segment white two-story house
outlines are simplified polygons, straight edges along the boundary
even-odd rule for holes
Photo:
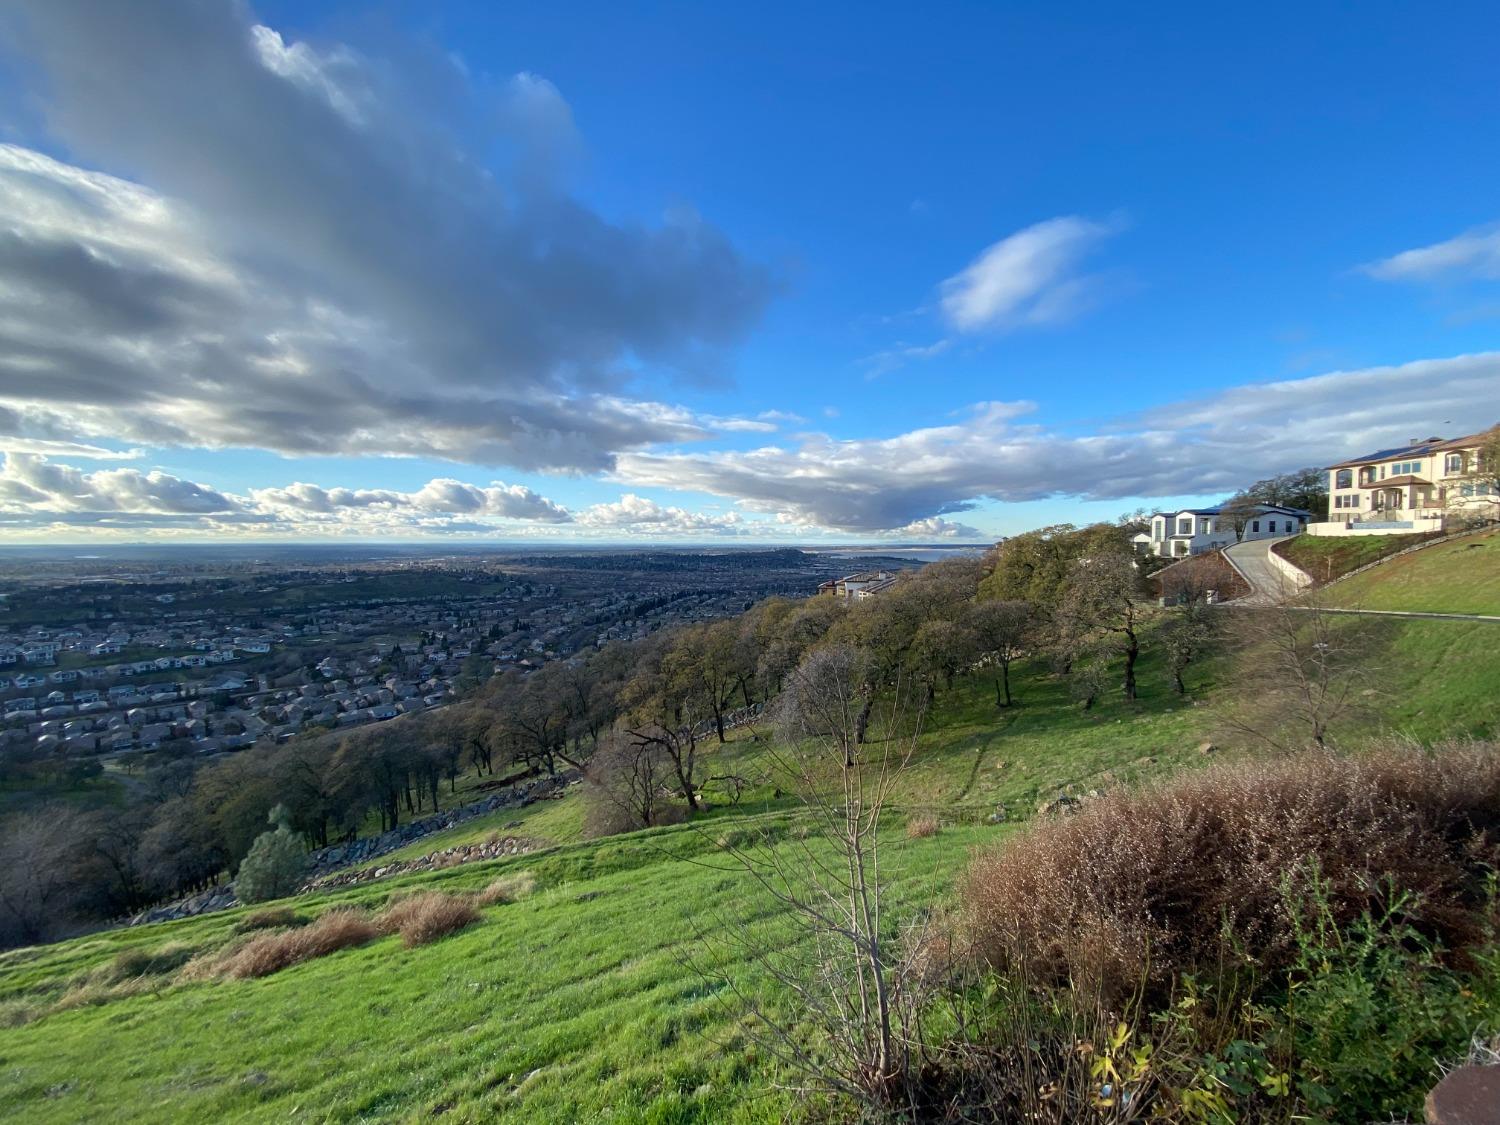
[[[1483,433],[1450,439],[1439,438],[1415,439],[1402,446],[1380,450],[1329,467],[1329,524],[1315,526],[1315,533],[1323,535],[1358,534],[1393,534],[1438,531],[1456,514],[1495,518],[1500,515],[1500,494],[1476,475]]]
[[[1152,554],[1163,557],[1184,557],[1218,549],[1243,540],[1274,538],[1297,534],[1306,528],[1311,514],[1304,510],[1272,505],[1259,505],[1239,517],[1245,521],[1242,530],[1237,532],[1234,518],[1225,514],[1226,504],[1207,508],[1155,513],[1150,519],[1149,549]]]

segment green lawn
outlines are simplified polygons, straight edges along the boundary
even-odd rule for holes
[[[1500,615],[1500,531],[1485,535],[1468,537],[1395,558],[1333,586],[1326,595],[1329,604],[1347,608]]]
[[[1352,536],[1318,536],[1303,534],[1274,546],[1274,550],[1313,577],[1316,582],[1324,583],[1433,537],[1420,534]]]

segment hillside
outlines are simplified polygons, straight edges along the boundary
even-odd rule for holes
[[[1394,611],[1431,612],[1500,616],[1500,530],[1481,535],[1462,538],[1389,559],[1329,587],[1326,597],[1328,604],[1342,608]]]
[[[429,946],[407,949],[390,936],[255,980],[179,980],[174,966],[188,955],[222,947],[246,909],[0,954],[0,1042],[8,1106],[31,1121],[196,1120],[239,1116],[409,1120],[441,1113],[454,1120],[781,1121],[790,1103],[768,1081],[775,1067],[748,1033],[747,995],[785,1013],[788,1003],[745,952],[712,935],[753,933],[764,948],[784,944],[793,934],[783,913],[717,850],[724,838],[795,830],[799,815],[789,800],[759,789],[697,823],[579,842],[580,792],[567,797],[466,824],[411,846],[413,855],[477,837],[514,820],[559,845],[547,851],[295,899],[304,918],[347,903],[375,908],[413,888],[476,891],[501,872],[530,871],[538,890],[520,902],[487,908],[480,923]],[[882,864],[894,913],[905,919],[944,901],[975,846],[1001,840],[1042,801],[1065,791],[1109,790],[1208,762],[1199,749],[1215,728],[1212,700],[1223,692],[1229,666],[1219,658],[1189,672],[1196,699],[1175,696],[1154,656],[1142,662],[1143,698],[1134,705],[1112,695],[1085,713],[1040,664],[1017,668],[1017,708],[997,712],[988,677],[964,677],[943,693],[889,818]],[[1396,621],[1382,639],[1382,663],[1393,670],[1372,723],[1385,730],[1432,734],[1494,732],[1498,719],[1488,686],[1500,675],[1500,658],[1483,625]],[[724,749],[710,749],[712,772],[749,771],[763,752],[764,733],[742,728]],[[937,810],[947,826],[934,836],[910,840],[902,830],[911,810]],[[159,954],[170,972],[135,976],[119,958],[131,950]],[[688,963],[725,970],[729,988]],[[1006,823],[987,823],[999,803],[1009,809]]]

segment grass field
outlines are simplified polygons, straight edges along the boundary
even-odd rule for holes
[[[1406,549],[1434,536],[1419,534],[1326,537],[1303,534],[1273,546],[1274,550],[1313,577],[1316,582],[1325,583],[1349,573],[1354,570]]]
[[[1393,559],[1333,586],[1326,596],[1330,604],[1348,608],[1500,615],[1500,531],[1437,545]]]
[[[457,1121],[751,1122],[780,1120],[788,1104],[768,1089],[766,1062],[746,1032],[744,1007],[715,976],[720,971],[752,993],[763,989],[751,962],[698,934],[727,924],[773,948],[792,937],[787,921],[742,873],[724,870],[712,843],[692,827],[678,827],[496,863],[471,865],[419,881],[443,889],[480,887],[499,870],[529,869],[539,876],[539,892],[519,903],[488,909],[481,923],[435,944],[408,950],[389,937],[260,979],[187,984],[51,1014],[0,1035],[0,1091],[8,1115],[34,1122],[95,1120],[198,1121],[244,1117],[334,1120],[444,1118]],[[237,911],[0,956],[0,989],[12,1005],[56,1000],[60,982],[104,964],[129,947],[155,949],[174,942],[205,948],[226,940]],[[969,827],[912,842],[893,829],[883,856],[893,903],[906,914],[941,895],[971,847],[999,837],[1005,829]],[[297,904],[309,914],[334,901],[378,904],[413,878]],[[715,971],[701,974],[684,961],[684,952]]]
[[[583,842],[581,793],[492,814],[417,842],[393,856],[406,858],[510,828],[558,845],[534,854],[294,899],[304,916],[347,902],[377,908],[403,888],[478,889],[501,871],[533,871],[539,890],[521,902],[487,909],[480,924],[430,945],[408,950],[390,936],[258,979],[187,982],[166,976],[101,987],[97,977],[122,951],[182,944],[201,952],[224,945],[241,910],[0,954],[0,1102],[6,1115],[25,1121],[193,1121],[239,1119],[524,1121],[753,1122],[782,1120],[791,1103],[772,1084],[773,1068],[749,1033],[740,989],[774,1009],[784,1005],[749,957],[702,934],[734,932],[773,949],[796,936],[786,916],[717,850],[716,839],[759,826],[780,832],[798,823],[790,802],[762,786],[694,824]],[[1189,698],[1175,696],[1157,656],[1148,649],[1137,703],[1110,696],[1087,713],[1040,666],[1018,669],[1015,708],[998,710],[988,678],[968,678],[939,696],[892,813],[882,858],[895,922],[942,904],[973,848],[998,841],[1056,794],[1135,784],[1215,760],[1198,752],[1203,741],[1220,741],[1214,703],[1234,679],[1227,657],[1188,668]],[[1500,630],[1491,625],[1377,618],[1366,734],[1398,733],[1424,740],[1500,730]],[[767,731],[740,730],[726,747],[707,746],[703,773],[753,772],[765,755]],[[937,836],[909,841],[902,830],[908,812],[935,808],[948,823]],[[735,987],[685,964],[684,954],[722,970]],[[1007,825],[984,823],[1000,803],[1009,811]],[[1226,743],[1226,754],[1255,752]]]

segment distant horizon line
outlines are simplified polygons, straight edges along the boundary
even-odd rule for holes
[[[0,544],[0,552],[37,550],[82,551],[97,554],[112,550],[148,548],[212,548],[219,549],[283,547],[340,548],[397,548],[413,550],[486,550],[509,549],[542,550],[565,548],[652,550],[657,549],[789,549],[818,553],[830,551],[879,549],[890,551],[932,550],[956,550],[991,547],[1005,536],[976,541],[932,543],[846,542],[815,544],[769,540],[652,542],[583,540],[478,542],[447,543],[440,541],[414,542],[410,540],[237,540],[228,543],[202,539],[123,541],[101,544],[93,542],[40,542]]]

